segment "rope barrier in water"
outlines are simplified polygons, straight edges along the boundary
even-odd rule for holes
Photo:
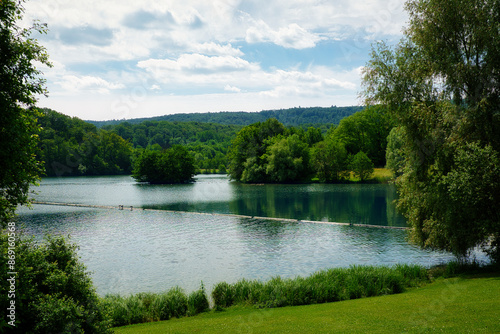
[[[306,220],[285,218],[253,216],[233,214],[215,213],[210,213],[186,211],[152,209],[140,208],[135,208],[135,209],[143,211],[150,211],[174,213],[218,216],[238,218],[246,219],[265,220],[279,221],[283,222],[304,223],[322,224],[344,226],[368,227],[371,228],[394,229],[403,230],[409,229],[406,227],[377,225],[370,224],[348,223],[337,222],[321,221]],[[55,202],[32,201],[32,204],[43,205],[61,206],[76,207],[89,208],[117,210],[124,210],[126,209],[132,211],[134,210],[134,206],[125,206],[123,205],[113,206],[93,205],[87,204],[67,203]]]

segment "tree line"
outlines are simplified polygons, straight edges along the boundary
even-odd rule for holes
[[[318,127],[327,126],[334,124],[338,124],[342,119],[362,110],[364,107],[358,106],[340,107],[333,106],[329,107],[298,107],[285,109],[271,110],[265,110],[258,112],[247,112],[237,111],[231,112],[225,111],[217,112],[195,113],[178,113],[147,118],[140,118],[124,120],[94,121],[87,121],[100,128],[109,125],[116,125],[126,122],[132,124],[139,124],[148,121],[187,122],[192,122],[213,123],[227,125],[237,125],[244,126],[259,122],[263,122],[271,118],[275,118],[286,126],[297,126],[306,128],[310,126]]]
[[[105,175],[134,174],[134,165],[138,168],[155,154],[159,159],[159,153],[179,146],[183,147],[197,170],[219,171],[224,172],[229,168],[234,179],[244,182],[285,182],[304,181],[316,174],[322,182],[342,181],[347,177],[350,164],[365,165],[385,166],[386,138],[393,124],[386,114],[376,108],[370,108],[342,119],[338,125],[325,129],[310,127],[286,127],[275,118],[245,126],[195,122],[146,121],[138,124],[125,122],[100,128],[75,117],[70,117],[49,109],[42,109],[38,121],[42,129],[36,157],[42,162],[47,176]],[[243,162],[235,162],[244,150],[249,150]],[[244,178],[239,174],[243,163],[247,165]],[[367,177],[366,172],[358,174],[362,180]]]
[[[226,154],[232,139],[241,126],[200,123],[199,122],[175,123],[163,121],[149,121],[139,124],[122,123],[115,126],[107,126],[101,129],[89,123],[75,117],[70,117],[49,109],[40,109],[38,124],[44,129],[40,132],[36,156],[38,160],[43,162],[43,167],[46,176],[108,175],[131,174],[133,170],[135,162],[144,150],[151,151],[161,151],[179,145],[184,146],[192,157],[197,168],[202,169],[225,169],[226,163]]]
[[[331,128],[324,137],[319,129],[310,127],[306,131],[300,128],[286,127],[276,119],[271,119],[250,125],[244,128],[237,134],[228,153],[229,173],[232,179],[242,182],[252,183],[271,182],[306,182],[317,176],[321,182],[342,182],[349,178],[351,171],[361,180],[365,180],[371,175],[374,166],[385,166],[385,149],[387,145],[387,137],[394,124],[393,120],[381,108],[373,107],[357,113],[342,120],[339,125]]]

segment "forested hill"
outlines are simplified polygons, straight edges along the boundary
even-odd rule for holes
[[[147,121],[191,122],[214,123],[228,125],[247,125],[264,121],[271,118],[275,118],[280,122],[286,126],[314,126],[330,124],[339,124],[340,120],[362,110],[364,108],[359,106],[343,107],[331,106],[333,107],[312,107],[304,108],[300,107],[287,109],[271,110],[265,110],[258,112],[229,112],[225,111],[219,112],[173,114],[148,118],[140,118],[125,120],[95,121],[87,121],[100,128],[106,125],[116,125],[125,121],[131,124],[138,124]]]

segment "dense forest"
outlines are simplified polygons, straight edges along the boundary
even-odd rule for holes
[[[41,109],[42,116],[38,121],[43,129],[41,133],[37,156],[44,164],[46,176],[103,175],[131,174],[136,157],[144,150],[161,151],[175,145],[183,145],[194,158],[197,168],[204,169],[225,169],[227,150],[236,133],[240,130],[242,126],[192,122],[183,122],[149,121],[133,125],[127,122],[99,129],[94,125],[77,118],[64,115],[49,109]]]
[[[188,113],[173,114],[155,117],[124,120],[96,121],[87,121],[100,128],[109,125],[117,125],[126,121],[131,124],[138,124],[149,121],[188,122],[214,123],[228,125],[242,125],[244,126],[259,122],[263,122],[273,117],[286,126],[292,126],[306,128],[311,126],[321,128],[325,131],[333,124],[338,124],[342,119],[362,110],[364,108],[359,106],[343,107],[331,106],[333,107],[314,107],[304,108],[300,107],[287,109],[271,110],[265,110],[258,112],[228,112]]]
[[[134,123],[130,121],[105,125],[99,128],[94,124],[47,109],[41,109],[42,116],[38,120],[42,128],[37,156],[44,162],[46,176],[103,175],[132,174],[134,166],[147,151],[161,152],[176,146],[183,146],[192,157],[197,170],[212,172],[218,170],[224,173],[230,167],[235,179],[246,182],[261,181],[283,182],[301,179],[305,176],[317,176],[323,181],[339,181],[343,176],[331,170],[333,161],[337,161],[337,167],[347,171],[347,165],[359,152],[363,152],[374,166],[385,166],[387,136],[394,125],[384,112],[375,107],[366,109],[345,117],[336,125],[318,127],[306,126],[326,116],[315,108],[295,108],[293,112],[284,110],[271,112],[263,111],[258,115],[278,115],[289,122],[305,122],[295,126],[288,126],[276,118],[272,118],[246,126],[230,124],[208,123],[197,121],[183,121],[147,120],[140,123]],[[304,170],[298,172],[302,177],[291,176],[265,177],[266,171],[278,173],[293,173],[294,169],[285,160],[298,153],[294,150],[302,150],[303,156]],[[238,171],[245,162],[250,158],[258,162],[254,167],[260,171],[262,177],[249,177],[250,169],[245,172],[246,178],[242,178]],[[235,165],[234,160],[238,150],[242,149],[241,142],[245,145],[255,145],[241,162]],[[255,128],[269,123],[274,128],[270,133],[259,132]],[[353,109],[336,108],[350,114]],[[243,135],[253,130],[252,138]],[[224,115],[225,113],[201,115]]]

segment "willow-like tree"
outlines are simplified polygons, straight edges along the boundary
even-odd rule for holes
[[[364,96],[368,104],[382,104],[392,112],[400,124],[405,158],[403,172],[397,181],[399,192],[399,207],[406,216],[411,227],[411,239],[421,246],[450,251],[464,260],[476,246],[483,246],[493,259],[499,260],[500,232],[500,153],[500,0],[411,0],[404,4],[410,18],[404,37],[396,47],[392,48],[383,43],[374,46],[371,57],[363,72]]]
[[[41,165],[35,155],[40,128],[37,123],[38,112],[35,107],[37,94],[46,94],[46,90],[41,73],[35,66],[36,62],[50,66],[46,51],[33,37],[37,33],[45,33],[46,29],[44,25],[36,23],[29,28],[21,28],[16,23],[22,19],[23,13],[22,1],[2,0],[0,4],[0,147],[0,225],[4,226],[12,217],[17,206],[28,202],[29,187],[38,181],[41,170]]]

